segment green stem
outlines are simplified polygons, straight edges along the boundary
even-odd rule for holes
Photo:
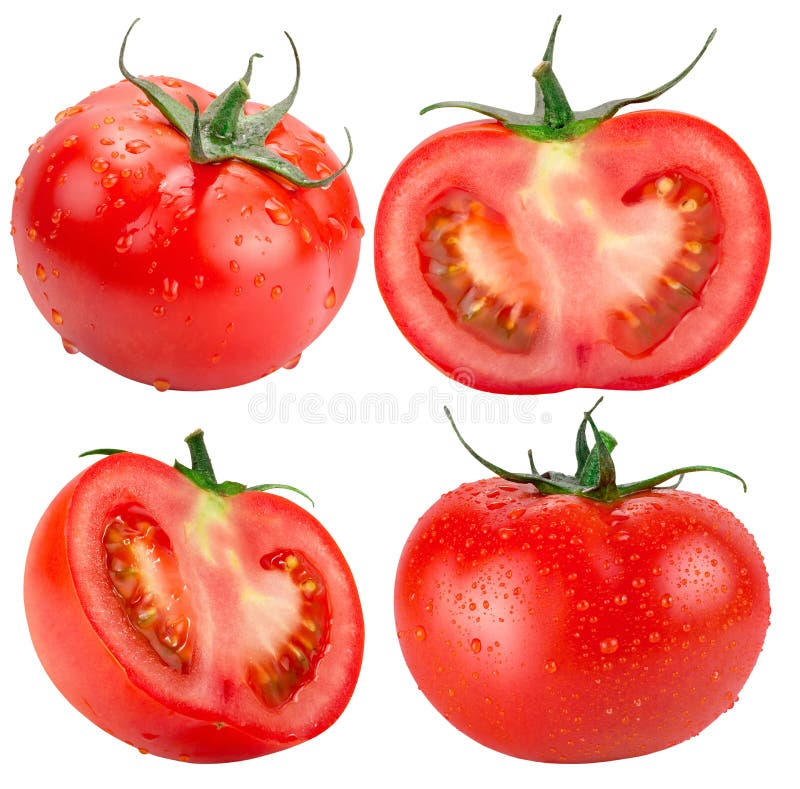
[[[617,443],[613,436],[597,428],[592,414],[602,400],[601,397],[590,410],[585,413],[578,430],[575,446],[578,467],[575,475],[569,475],[558,472],[539,473],[534,463],[532,452],[528,450],[530,472],[519,473],[507,471],[478,454],[466,441],[459,431],[448,408],[443,409],[459,441],[472,457],[499,477],[512,482],[533,485],[541,495],[566,494],[607,503],[612,503],[628,496],[661,488],[664,483],[678,477],[677,483],[669,487],[677,487],[688,472],[709,471],[723,474],[739,480],[746,491],[746,483],[739,475],[720,467],[705,465],[684,466],[634,483],[617,484],[615,467],[611,454]],[[591,430],[595,441],[591,449],[586,438],[587,427]]]
[[[542,61],[532,73],[541,92],[544,109],[543,122],[549,128],[555,130],[563,129],[575,119],[575,115],[568,101],[564,91],[552,68],[552,64],[548,61]]]
[[[192,465],[191,468],[194,473],[206,481],[208,488],[212,488],[218,484],[204,439],[204,434],[202,430],[197,429],[184,439],[189,448]]]
[[[674,86],[690,73],[705,52],[717,31],[712,31],[701,50],[691,63],[676,76],[659,87],[637,96],[609,101],[588,110],[576,112],[572,110],[565,93],[553,70],[553,55],[556,34],[561,20],[560,15],[554,24],[542,62],[533,72],[536,83],[536,100],[533,113],[529,114],[519,113],[488,105],[467,101],[451,101],[435,103],[422,109],[421,114],[436,109],[449,107],[469,109],[497,120],[512,132],[539,142],[575,139],[587,133],[628,105],[645,102],[655,99]]]
[[[287,33],[295,61],[295,79],[290,93],[279,102],[259,112],[245,115],[244,108],[250,96],[249,83],[252,73],[254,59],[262,56],[258,53],[251,55],[245,74],[229,86],[201,112],[194,97],[186,96],[193,108],[190,109],[155,83],[132,74],[125,65],[124,59],[128,38],[138,19],[131,24],[123,39],[118,60],[120,70],[125,78],[140,89],[176,130],[189,140],[189,157],[191,161],[201,164],[237,159],[260,169],[277,175],[298,187],[319,188],[327,186],[344,171],[350,161],[353,151],[349,132],[345,129],[349,148],[346,163],[335,172],[321,179],[309,178],[299,167],[266,146],[265,141],[291,107],[298,90],[300,71],[299,57],[294,42]]]

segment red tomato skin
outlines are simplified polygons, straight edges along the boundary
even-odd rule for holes
[[[20,272],[34,302],[71,352],[79,351],[124,376],[165,389],[216,389],[247,383],[292,362],[330,323],[347,295],[354,277],[362,232],[354,189],[346,172],[324,189],[298,189],[279,177],[237,161],[199,165],[188,159],[188,141],[127,81],[99,90],[57,116],[56,126],[34,143],[17,183],[11,221]],[[266,144],[292,161],[314,179],[338,170],[340,163],[322,137],[288,114],[270,135]],[[188,107],[188,93],[204,108],[213,95],[195,85],[163,77],[152,80]],[[245,110],[252,113],[264,107],[253,103]]]
[[[420,520],[408,540],[399,563],[395,593],[395,615],[402,653],[420,690],[453,725],[482,744],[513,756],[536,761],[577,763],[622,759],[664,749],[694,736],[734,704],[761,651],[770,614],[767,572],[754,540],[734,516],[714,502],[694,494],[670,490],[635,495],[614,505],[602,505],[571,496],[540,496],[529,488],[495,478],[464,485],[441,498]]]
[[[374,238],[376,275],[380,291],[397,326],[417,351],[444,373],[475,388],[496,393],[525,394],[550,393],[580,387],[633,390],[663,386],[693,374],[713,360],[734,340],[755,306],[767,269],[771,236],[768,203],[761,180],[747,156],[729,136],[703,119],[677,112],[646,110],[614,116],[580,139],[566,143],[539,143],[515,134],[494,120],[469,122],[438,131],[410,152],[390,178],[378,209]],[[586,265],[594,251],[594,237],[568,223],[534,230],[524,203],[542,193],[532,187],[532,169],[554,146],[580,151],[578,171],[555,176],[553,191],[557,200],[591,198],[603,208],[620,206],[623,195],[641,180],[675,169],[687,169],[709,185],[715,195],[722,225],[718,262],[700,294],[699,306],[689,311],[667,337],[646,354],[632,357],[619,350],[598,329],[598,303],[606,287],[605,272]],[[539,336],[529,353],[504,352],[458,327],[421,275],[418,244],[429,206],[447,189],[463,190],[506,217],[521,250],[527,254],[539,231],[560,254],[544,266],[533,254],[528,261],[539,278],[544,314]],[[560,316],[548,325],[549,311],[558,311]]]
[[[100,606],[87,607],[87,603],[99,600],[116,610],[105,567],[93,567],[88,578],[86,554],[94,551],[97,536],[102,534],[102,525],[85,526],[83,496],[87,495],[102,510],[118,499],[118,492],[103,491],[103,475],[118,475],[110,457],[77,476],[55,498],[42,517],[30,544],[24,579],[25,608],[31,637],[40,661],[56,687],[77,710],[105,731],[143,752],[181,761],[216,763],[242,760],[269,754],[309,740],[332,725],[348,703],[357,680],[363,652],[363,620],[355,584],[343,558],[327,533],[321,533],[342,564],[328,569],[331,592],[339,609],[339,620],[324,659],[337,687],[325,690],[326,700],[316,710],[308,697],[329,680],[320,676],[282,708],[288,720],[281,723],[281,709],[259,722],[241,723],[232,709],[237,699],[219,699],[217,710],[203,699],[180,698],[167,683],[162,685],[151,671],[128,661],[124,646],[108,643],[108,630],[118,626],[118,611],[112,616]],[[123,463],[150,484],[179,488],[179,498],[196,498],[194,487],[169,467],[150,458],[125,453]],[[303,510],[280,497],[260,493],[240,495],[278,501],[278,509]],[[128,654],[146,654],[138,646]],[[316,522],[306,513],[305,526]],[[123,633],[119,642],[131,637]]]

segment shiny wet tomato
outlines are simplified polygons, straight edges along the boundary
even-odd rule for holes
[[[99,90],[58,114],[54,128],[34,143],[16,184],[12,221],[19,270],[34,302],[71,352],[81,352],[122,375],[165,389],[214,389],[241,384],[295,363],[300,353],[325,329],[343,303],[354,277],[363,230],[352,183],[323,137],[287,113],[298,87],[273,108],[247,101],[252,60],[245,76],[218,97],[182,79],[160,77],[144,80],[124,71],[127,81]],[[201,113],[195,130],[193,101]]]
[[[398,564],[395,593],[396,624],[403,654],[418,687],[449,722],[480,743],[516,757],[547,762],[594,762],[632,757],[667,748],[697,734],[734,704],[761,651],[770,616],[767,574],[755,541],[733,514],[715,502],[694,493],[656,487],[670,475],[619,488],[607,471],[598,475],[585,455],[574,478],[527,474],[479,480],[447,493],[422,516],[409,538]]]
[[[469,107],[495,120],[462,124],[436,133],[408,155],[389,180],[378,211],[375,235],[376,272],[382,295],[399,328],[420,353],[444,372],[479,389],[510,393],[543,393],[578,387],[637,389],[665,385],[697,371],[723,351],[741,329],[756,303],[768,262],[770,226],[766,196],[753,164],[730,137],[704,120],[675,112],[645,111],[611,117],[622,105],[652,99],[687,74],[694,63],[673,81],[643,96],[611,102],[584,113],[573,112],[552,72],[553,38],[537,71],[539,102],[530,117],[463,101],[432,105]]]
[[[25,607],[33,644],[49,676],[68,701],[98,726],[145,752],[183,761],[218,762],[245,759],[284,749],[320,734],[338,718],[351,697],[360,669],[363,647],[363,618],[354,579],[337,545],[317,520],[290,500],[263,491],[275,485],[247,489],[236,483],[216,483],[199,431],[189,438],[194,468],[172,467],[138,454],[118,453],[97,462],[69,483],[50,504],[32,538],[25,573]]]

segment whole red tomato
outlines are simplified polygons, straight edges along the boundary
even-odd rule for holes
[[[120,64],[127,81],[99,90],[58,114],[55,127],[34,143],[17,182],[12,221],[19,270],[37,307],[61,336],[66,350],[81,352],[122,375],[166,389],[212,389],[242,384],[296,363],[297,357],[327,326],[343,302],[354,277],[363,230],[351,181],[323,137],[287,113],[298,87],[272,108],[247,101],[252,58],[246,74],[218,97],[182,79],[133,77],[125,68],[120,54]]]
[[[467,102],[447,102],[427,107],[462,106],[491,116],[494,120],[457,125],[434,134],[410,153],[391,176],[380,205],[375,228],[375,265],[381,293],[397,325],[414,347],[439,369],[478,389],[508,393],[545,393],[576,387],[636,389],[665,385],[697,371],[725,349],[745,323],[757,300],[769,258],[770,226],[766,196],[755,169],[740,148],[723,132],[703,120],[674,112],[648,111],[612,117],[622,106],[655,98],[685,76],[697,59],[673,81],[640,97],[609,102],[586,112],[573,112],[552,70],[555,28],[542,63],[537,69],[537,105],[531,116]]]
[[[25,607],[33,643],[47,673],[66,699],[98,726],[143,751],[182,761],[219,762],[246,759],[280,750],[317,736],[335,721],[349,701],[359,673],[363,649],[363,618],[355,583],[341,552],[320,523],[295,503],[263,491],[280,485],[249,488],[233,482],[217,483],[199,431],[186,438],[192,451],[193,467],[167,465],[139,454],[119,453],[100,460],[69,483],[48,507],[33,536],[25,569]]]
[[[551,474],[510,474],[463,485],[447,494],[423,515],[407,542],[399,562],[395,594],[396,621],[402,652],[419,688],[446,719],[477,742],[516,757],[547,762],[593,762],[631,757],[670,747],[698,733],[733,705],[762,648],[770,612],[767,573],[754,539],[731,513],[716,503],[693,493],[655,487],[674,475],[705,467],[690,467],[632,485],[616,487],[608,455],[609,437],[603,433],[595,451],[579,453],[579,470],[575,477]]]

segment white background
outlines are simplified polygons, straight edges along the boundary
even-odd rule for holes
[[[250,385],[213,393],[160,392],[114,375],[84,357],[64,354],[58,337],[35,310],[16,271],[10,236],[0,243],[0,289],[4,366],[2,440],[4,498],[2,566],[3,634],[2,774],[34,786],[74,777],[85,787],[194,786],[454,786],[666,787],[676,785],[748,786],[771,775],[772,785],[788,785],[789,777],[777,778],[796,745],[798,622],[797,410],[798,164],[794,84],[797,77],[795,28],[778,3],[684,2],[470,2],[405,1],[396,5],[324,0],[220,3],[207,12],[201,2],[7,3],[0,26],[4,105],[0,182],[7,212],[28,145],[49,128],[56,112],[117,79],[118,44],[134,15],[143,17],[130,42],[127,65],[135,72],[169,74],[218,91],[241,74],[251,52],[262,51],[251,85],[253,97],[268,104],[285,96],[294,74],[290,51],[281,31],[290,31],[299,48],[304,74],[293,111],[343,152],[345,124],[352,132],[356,155],[350,168],[367,230],[355,287],[330,329],[305,353],[299,366]],[[685,67],[715,25],[719,35],[691,77],[657,102],[658,107],[694,112],[728,131],[747,151],[762,175],[771,203],[774,231],[771,267],[758,306],[744,331],[719,359],[688,380],[657,391],[608,394],[597,418],[620,439],[617,462],[622,479],[633,479],[686,463],[723,464],[747,477],[749,493],[727,478],[698,474],[683,486],[720,500],[749,526],[767,559],[773,597],[773,621],[763,653],[735,708],[690,742],[648,757],[598,765],[556,766],[517,761],[479,746],[449,726],[417,691],[399,652],[392,616],[394,570],[402,545],[419,515],[443,492],[485,473],[459,446],[441,418],[441,404],[451,403],[473,445],[505,466],[524,468],[526,447],[534,446],[541,467],[572,470],[572,440],[581,413],[599,393],[576,391],[536,398],[500,398],[460,389],[434,370],[401,338],[381,300],[372,275],[372,224],[383,186],[404,154],[431,132],[469,117],[464,111],[444,110],[419,118],[418,109],[436,100],[465,98],[528,112],[532,108],[534,68],[558,12],[564,13],[556,54],[557,72],[577,110],[653,88]],[[60,487],[84,466],[77,452],[97,446],[122,446],[168,461],[185,455],[182,436],[203,426],[219,476],[248,482],[289,481],[309,491],[318,503],[314,513],[335,536],[352,567],[363,598],[367,637],[362,675],[352,702],[338,722],[314,741],[263,759],[229,765],[195,766],[144,756],[95,728],[69,706],[47,680],[28,640],[20,588],[27,545],[38,518]],[[390,409],[383,415],[359,411],[371,396]],[[285,411],[265,419],[270,401]]]

